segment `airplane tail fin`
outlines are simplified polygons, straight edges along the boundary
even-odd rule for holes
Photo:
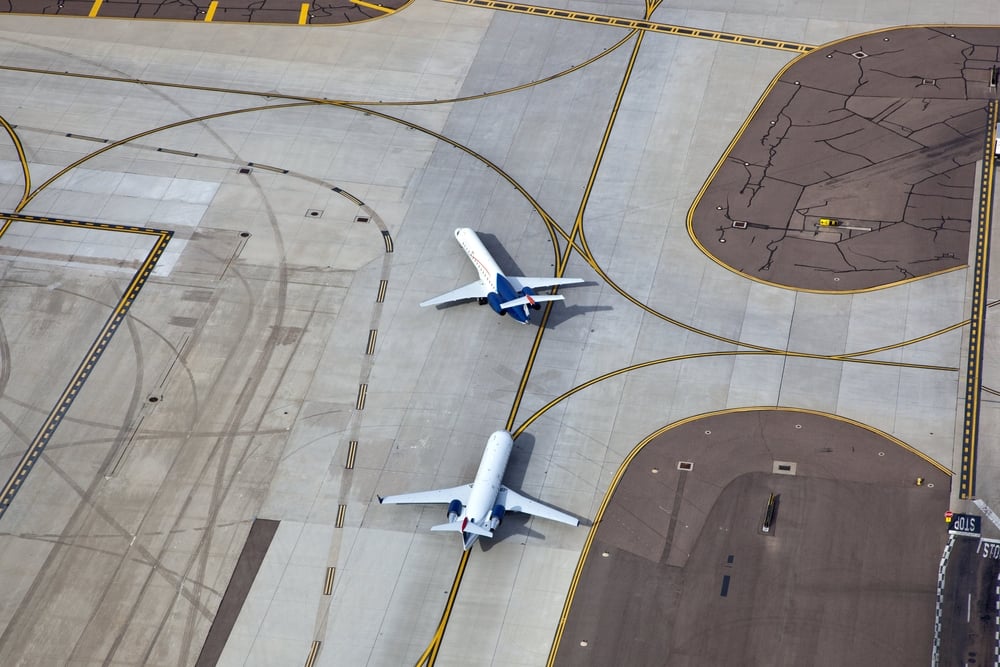
[[[433,531],[449,531],[475,534],[484,537],[492,537],[493,533],[466,518],[460,521],[455,521],[434,526],[430,529]]]
[[[533,305],[542,302],[564,300],[564,295],[529,295],[501,303],[500,307],[505,310],[509,308],[526,305]]]

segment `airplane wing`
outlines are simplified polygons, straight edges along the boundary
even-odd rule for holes
[[[538,289],[563,285],[575,284],[584,282],[584,279],[574,278],[540,277],[506,276],[507,280],[511,283],[515,290],[519,292],[525,287],[529,287],[533,289]]]
[[[478,298],[484,298],[488,295],[489,291],[481,281],[477,281],[420,303],[421,308],[422,307]]]
[[[580,525],[577,518],[531,499],[505,487],[501,486],[497,499],[498,503],[504,506],[506,511],[523,513],[575,526]]]
[[[447,504],[456,499],[460,500],[463,506],[467,504],[472,485],[466,484],[461,486],[443,489],[382,497],[378,496],[380,504]]]

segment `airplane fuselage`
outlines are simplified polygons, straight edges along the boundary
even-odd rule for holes
[[[476,268],[480,278],[493,291],[497,290],[496,275],[503,274],[492,256],[482,243],[477,233],[469,228],[456,228],[454,234],[456,239]]]
[[[516,320],[522,323],[528,323],[530,314],[527,306],[518,306],[504,310],[499,305],[522,296],[505,276],[492,256],[482,243],[477,233],[469,228],[457,228],[454,233],[457,240],[477,270],[481,281],[488,286],[490,292],[496,296],[487,298],[487,302],[496,313],[501,314],[508,313]]]
[[[457,520],[461,521],[466,517],[480,526],[488,529],[502,482],[502,478],[509,460],[513,446],[513,439],[508,431],[496,431],[488,439],[483,456],[474,480],[464,515]],[[465,549],[470,548],[478,536],[473,533],[464,533]]]

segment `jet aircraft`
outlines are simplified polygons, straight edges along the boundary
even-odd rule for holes
[[[489,304],[493,310],[502,316],[508,313],[519,322],[528,323],[531,309],[537,310],[541,308],[540,302],[564,300],[562,295],[537,295],[534,290],[543,288],[585,282],[577,278],[507,276],[501,270],[474,230],[467,228],[457,228],[453,234],[478,271],[480,277],[477,281],[421,303],[421,307],[473,299],[478,299],[480,305]]]
[[[575,526],[579,525],[579,519],[528,498],[502,485],[502,480],[513,446],[513,441],[510,432],[501,430],[493,433],[489,438],[474,481],[470,484],[451,488],[382,497],[378,497],[380,504],[447,504],[448,522],[432,527],[432,531],[448,531],[461,533],[464,550],[469,550],[479,536],[493,538],[493,532],[500,524],[505,514],[509,512],[519,512],[552,520]]]

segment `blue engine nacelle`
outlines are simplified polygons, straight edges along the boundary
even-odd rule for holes
[[[487,299],[488,303],[494,311],[502,316],[506,314],[506,311],[500,305],[502,302],[500,297],[496,292],[492,292],[487,295]]]
[[[521,296],[534,296],[537,294],[529,287],[524,287],[521,292]],[[541,310],[541,303],[535,303],[529,306],[534,310]]]
[[[456,521],[463,511],[463,505],[460,499],[454,499],[449,503],[447,515],[449,522],[453,522]]]
[[[492,530],[501,525],[503,517],[505,513],[505,506],[498,504],[493,507],[491,514],[491,517],[489,525],[489,529]]]

